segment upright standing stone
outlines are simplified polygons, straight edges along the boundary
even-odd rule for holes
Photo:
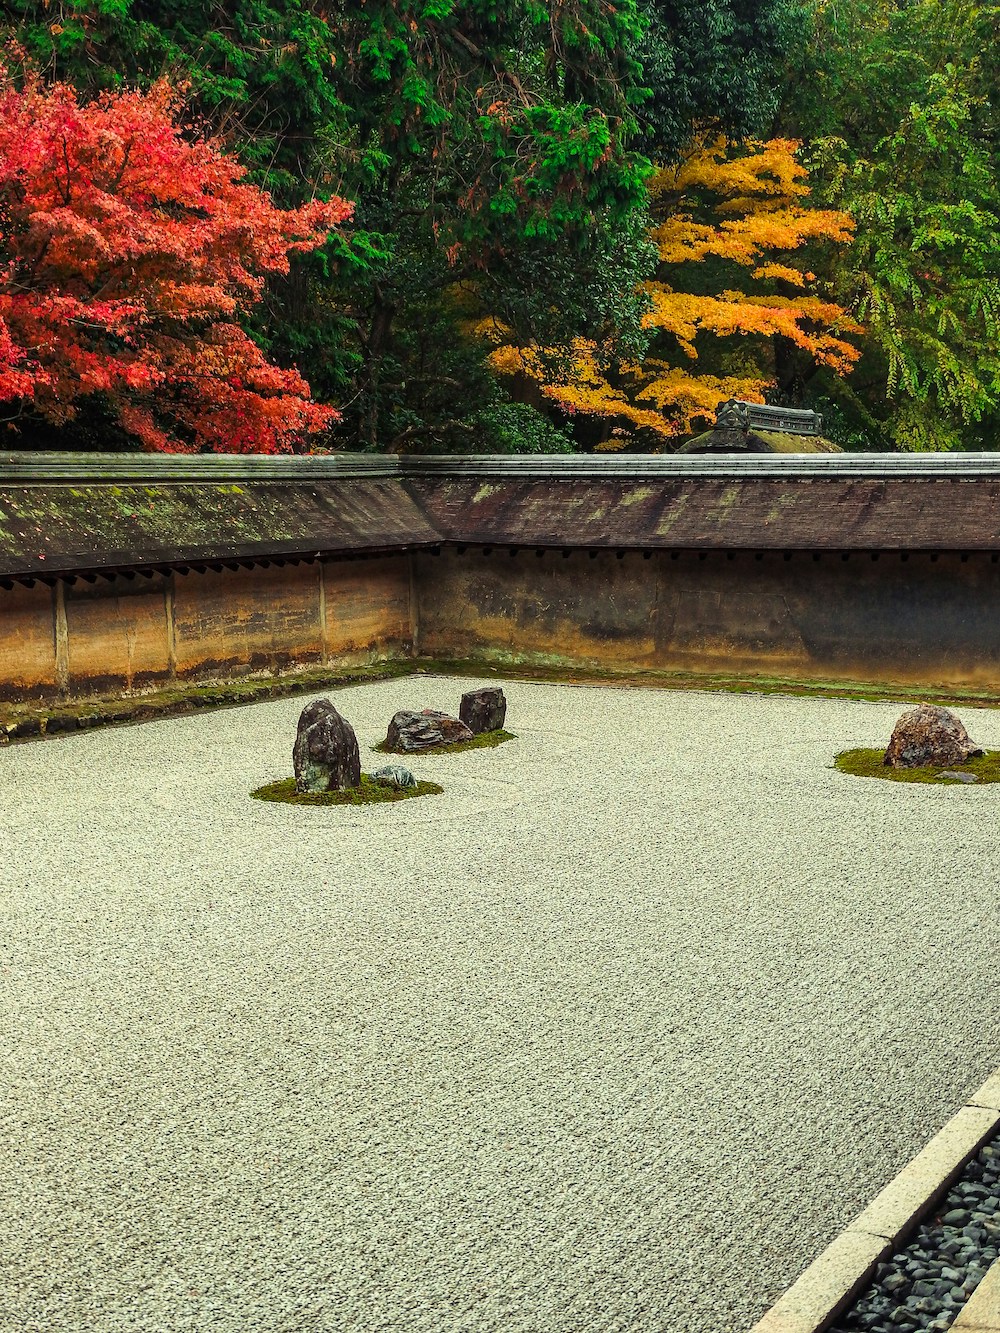
[[[959,718],[950,710],[943,707],[924,704],[903,714],[897,722],[884,757],[885,765],[897,768],[929,766],[944,767],[966,762],[969,758],[982,755],[983,751],[972,742]]]
[[[361,775],[360,756],[356,735],[352,727],[339,713],[328,698],[309,703],[301,712],[293,752],[293,760],[296,788],[300,792],[316,793],[360,786]]]
[[[389,722],[385,747],[389,752],[406,753],[417,752],[445,744],[453,744],[473,739],[473,733],[462,721],[438,710],[425,709],[421,711],[399,710]]]
[[[474,735],[501,729],[504,725],[507,704],[503,690],[498,687],[488,687],[467,692],[462,695],[459,717],[469,728]]]

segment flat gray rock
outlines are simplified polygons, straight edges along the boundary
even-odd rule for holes
[[[974,773],[963,771],[953,771],[945,770],[936,775],[939,779],[943,779],[955,781],[962,783],[975,783],[979,781],[978,776]]]
[[[430,709],[419,711],[399,710],[389,722],[386,741],[386,749],[392,752],[417,752],[430,749],[443,744],[453,744],[473,739],[473,732],[460,720],[446,713]]]

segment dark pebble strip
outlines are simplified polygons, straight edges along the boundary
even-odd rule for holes
[[[939,1333],[948,1330],[1000,1252],[1000,1135],[984,1147],[967,1165],[958,1181],[905,1246],[877,1266],[875,1281],[839,1320],[829,1333],[907,1333],[910,1329]]]

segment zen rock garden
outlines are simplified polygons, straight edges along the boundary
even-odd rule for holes
[[[362,773],[358,740],[354,728],[327,697],[307,704],[300,714],[293,750],[294,777],[264,786],[252,794],[259,799],[304,804],[368,804],[442,792],[437,783],[421,781],[405,766],[391,763],[368,774]],[[374,748],[393,753],[433,753],[496,744],[514,737],[502,729],[506,714],[506,698],[501,688],[483,688],[463,694],[458,718],[434,709],[397,711],[389,722],[385,743]]]
[[[855,776],[880,777],[898,781],[971,784],[1000,781],[1000,754],[986,752],[972,741],[964,725],[954,712],[944,707],[922,704],[903,714],[896,723],[886,750],[860,749],[845,751],[837,756],[836,767]]]

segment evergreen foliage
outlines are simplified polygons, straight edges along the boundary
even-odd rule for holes
[[[800,54],[799,68],[784,96],[784,124],[809,139],[817,194],[856,218],[855,239],[828,271],[839,296],[866,326],[865,352],[855,377],[846,384],[830,376],[821,377],[842,421],[844,436],[867,446],[912,449],[996,448],[1000,416],[1000,123],[996,101],[1000,70],[996,35],[1000,27],[1000,5],[958,0],[858,0],[836,5],[815,0],[811,40]]]

